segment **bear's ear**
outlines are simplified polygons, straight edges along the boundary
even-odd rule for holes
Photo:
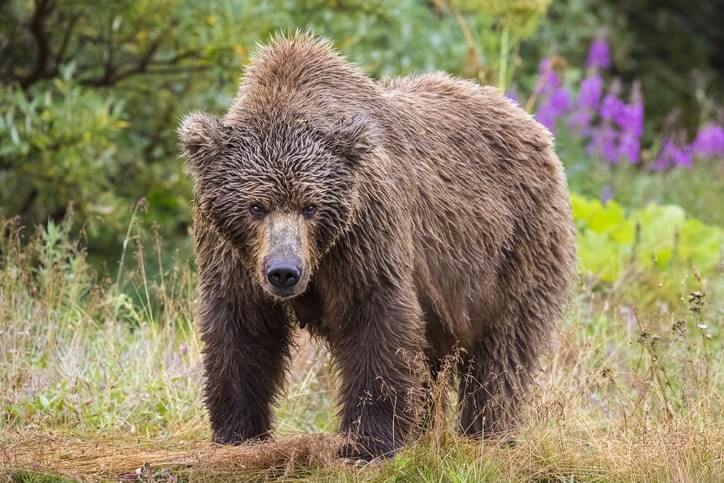
[[[192,170],[196,171],[218,156],[223,146],[227,133],[227,129],[220,120],[209,114],[199,112],[186,115],[181,122],[177,131],[183,154]]]
[[[335,153],[347,160],[350,164],[355,165],[366,155],[373,151],[378,142],[379,137],[371,121],[364,115],[359,114],[339,122],[335,125],[330,134],[330,142]]]

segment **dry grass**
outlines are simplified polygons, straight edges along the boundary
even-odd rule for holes
[[[444,435],[439,446],[433,446],[429,435],[394,460],[364,468],[358,468],[343,464],[334,454],[341,439],[329,433],[283,437],[276,441],[238,447],[228,447],[213,445],[187,432],[160,438],[135,438],[129,434],[72,436],[49,433],[8,432],[3,435],[0,474],[17,474],[21,470],[64,476],[81,480],[114,479],[137,479],[149,481],[166,481],[171,476],[204,479],[236,478],[249,480],[280,478],[304,479],[343,478],[357,481],[384,480],[394,477],[411,480],[448,481],[459,475],[459,481],[473,481],[472,475],[481,475],[497,481],[541,480],[550,481],[717,481],[721,478],[724,450],[721,428],[693,427],[686,421],[673,422],[664,427],[624,429],[573,419],[563,427],[535,425],[528,427],[518,445],[512,448],[484,442],[479,444],[462,440],[451,434]]]
[[[672,282],[632,273],[613,287],[597,286],[591,281],[581,282],[556,344],[540,375],[528,411],[528,421],[514,447],[503,447],[491,441],[469,442],[455,436],[452,408],[443,423],[395,458],[363,468],[345,465],[334,456],[337,445],[333,380],[326,351],[303,336],[299,338],[288,389],[276,412],[277,438],[272,442],[235,448],[212,445],[200,395],[201,381],[199,343],[190,323],[193,312],[194,277],[186,263],[156,268],[163,276],[150,276],[139,248],[134,268],[127,268],[117,280],[99,281],[91,275],[83,254],[58,226],[26,245],[20,245],[15,227],[6,223],[0,245],[0,474],[8,479],[38,481],[52,475],[84,480],[123,478],[150,481],[276,479],[350,481],[718,481],[724,474],[724,370],[722,348],[721,272],[679,283],[679,293],[671,293]],[[136,246],[131,232],[129,250]]]
[[[4,455],[0,464],[0,471],[9,474],[22,470],[53,474],[81,480],[94,479],[168,479],[167,475],[190,474],[200,478],[206,476],[210,478],[232,477],[239,474],[251,479],[262,477],[280,477],[298,471],[331,466],[337,463],[333,453],[340,441],[331,434],[302,435],[277,441],[234,447],[216,445],[203,441],[185,439],[188,435],[180,434],[161,439],[132,439],[126,435],[106,436],[92,435],[85,438],[40,433],[30,434],[7,435],[7,440],[3,442]]]

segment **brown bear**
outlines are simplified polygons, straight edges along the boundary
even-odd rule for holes
[[[416,416],[428,393],[423,366],[434,379],[444,357],[458,351],[460,431],[469,436],[510,433],[519,422],[522,399],[564,304],[575,263],[574,234],[565,177],[548,131],[497,90],[438,73],[374,81],[336,53],[327,43],[307,34],[277,37],[251,60],[234,103],[222,120],[201,112],[187,116],[178,129],[183,151],[194,180],[194,235],[200,281],[199,324],[204,347],[205,397],[216,442],[234,443],[268,437],[271,424],[270,406],[281,389],[297,323],[328,343],[340,376],[341,430],[352,437],[341,451],[347,457],[368,458],[392,454],[417,433]]]

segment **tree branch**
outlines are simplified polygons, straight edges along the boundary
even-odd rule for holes
[[[36,45],[37,52],[33,69],[28,75],[20,79],[20,85],[24,90],[33,83],[46,75],[46,71],[50,54],[49,38],[46,29],[46,22],[53,10],[54,5],[52,0],[38,0],[34,11],[28,25]]]
[[[116,72],[110,76],[105,75],[99,78],[89,78],[79,81],[84,85],[100,87],[107,87],[112,86],[120,81],[135,75],[146,74],[168,74],[192,72],[197,72],[205,70],[208,66],[202,65],[180,66],[174,65],[183,60],[199,56],[197,51],[184,51],[162,62],[152,60],[161,43],[161,36],[154,41],[139,59],[135,65],[123,71]]]
[[[55,67],[56,73],[59,68],[65,61],[65,54],[67,49],[69,45],[71,36],[76,24],[81,17],[81,13],[73,16],[69,19],[68,23],[64,32],[60,47],[56,56]]]
[[[37,198],[38,194],[37,189],[33,187],[28,195],[23,202],[18,213],[22,219],[24,218],[32,207],[32,206]]]

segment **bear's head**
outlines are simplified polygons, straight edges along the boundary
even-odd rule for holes
[[[375,143],[369,120],[358,115],[324,127],[316,125],[301,115],[274,115],[265,121],[258,118],[230,125],[204,112],[187,115],[178,129],[182,149],[193,178],[198,215],[209,221],[223,238],[235,246],[243,262],[256,277],[264,291],[277,299],[287,299],[302,294],[323,257],[352,223],[358,199],[360,165]]]

